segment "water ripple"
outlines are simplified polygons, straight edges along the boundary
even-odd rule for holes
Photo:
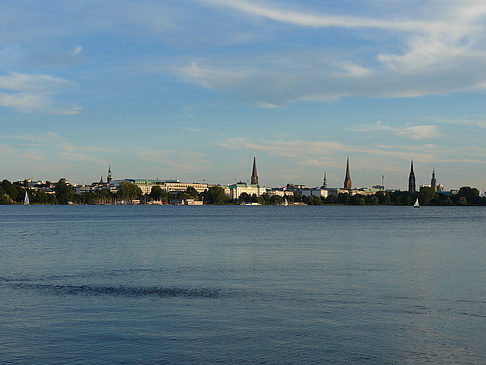
[[[51,295],[59,295],[63,296],[70,295],[98,296],[102,295],[122,297],[175,297],[198,298],[210,298],[212,299],[234,297],[242,294],[240,291],[229,289],[194,288],[174,287],[135,287],[113,286],[77,285],[32,284],[30,283],[15,283],[9,282],[8,286],[20,289],[41,291],[40,292]]]

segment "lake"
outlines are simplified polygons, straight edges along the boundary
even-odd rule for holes
[[[310,206],[304,207],[254,206],[0,206],[0,364],[147,364],[162,363],[189,364],[240,363],[244,364],[347,363],[486,363],[486,209],[482,207],[396,207]]]

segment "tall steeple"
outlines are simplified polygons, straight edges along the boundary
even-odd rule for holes
[[[107,180],[107,182],[109,185],[112,180],[111,165],[109,165]]]
[[[321,188],[323,189],[327,189],[327,180],[326,171],[324,174],[323,184]]]
[[[253,168],[251,178],[251,184],[254,185],[258,185],[258,178],[256,166],[256,157],[254,154]]]
[[[431,183],[431,187],[435,190],[433,191],[437,191],[437,183],[435,175],[435,169],[434,167],[432,174]]]
[[[344,182],[344,189],[351,189],[352,187],[352,185],[350,175],[349,160],[349,156],[347,159],[346,172],[346,174]]]
[[[411,160],[411,168],[409,176],[409,187],[408,191],[414,193],[412,192],[416,192],[416,184],[413,165],[413,160]]]

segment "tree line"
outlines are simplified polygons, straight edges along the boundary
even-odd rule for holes
[[[75,195],[73,186],[67,183],[66,179],[60,179],[54,186],[52,193],[39,189],[29,189],[25,181],[24,186],[13,184],[7,180],[3,180],[0,184],[0,205],[23,203],[26,190],[31,204],[99,204],[130,203],[134,201],[145,203],[149,201],[155,201],[167,204],[174,204],[186,199],[203,200],[205,204],[221,205],[226,204],[258,203],[262,205],[274,205],[283,203],[284,197],[265,194],[258,196],[245,193],[241,194],[238,199],[232,200],[226,195],[223,187],[213,186],[201,193],[192,187],[188,187],[185,191],[169,193],[159,186],[154,186],[149,194],[143,195],[141,189],[135,184],[128,182],[122,182],[115,193],[105,189],[99,189]],[[422,187],[419,192],[411,193],[407,191],[381,192],[366,196],[343,193],[336,195],[330,195],[326,198],[314,196],[305,196],[297,194],[285,197],[289,203],[303,203],[309,205],[394,205],[411,206],[418,198],[421,205],[448,206],[464,206],[469,205],[486,206],[486,197],[481,197],[478,189],[469,187],[463,187],[455,194],[449,194],[439,193],[430,187]],[[52,183],[46,182],[45,187],[51,187]]]

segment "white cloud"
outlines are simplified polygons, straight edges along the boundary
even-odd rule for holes
[[[30,113],[31,112],[42,111],[55,114],[71,115],[79,113],[81,109],[78,105],[68,109],[61,109],[54,107],[52,97],[64,91],[75,84],[62,78],[44,74],[28,74],[13,72],[0,74],[0,106],[17,109],[22,112]]]
[[[77,56],[82,52],[83,48],[81,45],[76,46],[71,52],[72,56]]]
[[[396,127],[391,126],[385,124],[378,120],[375,124],[367,126],[360,126],[351,128],[352,131],[360,133],[367,133],[375,131],[387,131],[399,136],[408,137],[417,140],[422,140],[427,139],[436,138],[440,135],[438,127],[435,125],[408,125]]]
[[[486,4],[480,0],[456,1],[426,1],[408,14],[380,12],[377,4],[370,5],[370,14],[379,13],[376,18],[345,15],[332,15],[309,11],[297,11],[274,2],[223,0],[201,0],[200,2],[222,9],[229,9],[237,13],[267,19],[286,25],[314,28],[317,35],[321,35],[325,28],[334,27],[360,30],[360,34],[378,29],[387,33],[396,42],[397,48],[383,50],[383,45],[378,44],[374,60],[356,62],[352,58],[360,54],[354,49],[348,49],[349,55],[337,55],[325,50],[315,50],[307,52],[306,57],[299,57],[295,51],[282,54],[254,53],[247,57],[239,55],[231,59],[193,59],[188,65],[177,70],[178,74],[186,81],[227,94],[236,99],[258,106],[281,106],[298,100],[317,101],[327,101],[349,96],[384,98],[398,98],[450,93],[465,90],[486,89],[486,73],[484,66],[486,59],[486,28],[484,22],[486,15]],[[265,32],[265,24],[259,24],[260,29]]]
[[[13,155],[22,156],[24,162],[27,163],[37,160],[35,168],[42,169],[50,169],[45,166],[50,165],[55,161],[60,165],[65,165],[69,161],[85,161],[97,164],[103,166],[107,166],[108,162],[99,156],[107,149],[94,146],[75,146],[66,138],[55,132],[48,132],[44,134],[34,135],[2,135],[0,139],[7,140],[15,140],[15,143],[6,144]],[[18,143],[20,141],[25,143]]]

